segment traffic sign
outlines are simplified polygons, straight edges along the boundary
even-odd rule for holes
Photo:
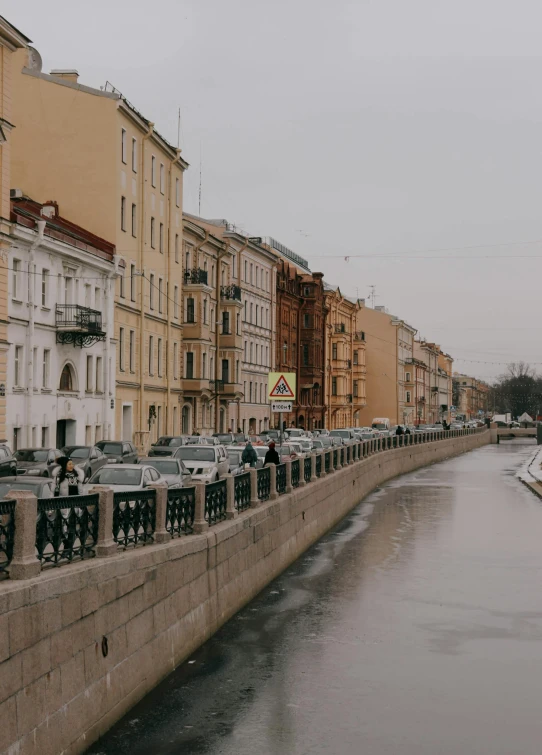
[[[292,410],[292,401],[271,401],[271,411],[274,413],[290,413]]]
[[[268,374],[268,399],[290,399],[294,400],[296,396],[296,373],[287,373],[273,372]]]

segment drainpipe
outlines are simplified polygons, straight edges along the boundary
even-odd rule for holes
[[[103,390],[103,406],[104,440],[111,439],[111,424],[110,417],[111,415],[110,402],[113,396],[110,364],[111,344],[111,340],[114,336],[114,318],[111,317],[111,312],[114,305],[114,282],[119,273],[120,256],[116,254],[113,257],[114,269],[107,274],[104,296],[105,300],[104,313],[105,318],[104,329],[106,335],[104,348],[105,376]]]
[[[140,333],[139,356],[139,376],[140,380],[139,393],[139,426],[141,442],[142,447],[143,433],[147,429],[149,429],[145,415],[144,398],[144,377],[145,355],[145,317],[144,296],[145,284],[144,275],[145,271],[143,265],[144,260],[145,238],[145,143],[152,136],[154,129],[154,124],[149,122],[147,133],[143,136],[141,148],[140,171],[140,226],[138,250],[139,293],[140,307]],[[144,452],[148,449],[143,448]]]
[[[37,237],[30,246],[28,262],[28,306],[27,351],[27,391],[25,411],[26,441],[28,446],[32,446],[31,432],[33,395],[34,389],[34,357],[33,353],[35,316],[34,312],[35,306],[34,302],[35,284],[35,277],[33,271],[35,256],[35,252],[40,246],[44,239],[44,232],[46,225],[45,219],[36,221],[38,233]]]

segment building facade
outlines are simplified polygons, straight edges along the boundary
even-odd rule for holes
[[[90,444],[115,436],[115,377],[116,355],[113,317],[115,280],[119,273],[119,261],[113,245],[62,218],[54,201],[43,205],[22,197],[12,201],[9,261],[11,271],[8,293],[8,313],[9,367],[7,385],[8,404],[6,422],[7,435],[15,450],[22,447],[53,447],[59,449],[68,444]]]
[[[414,355],[414,338],[417,331],[411,326],[404,321],[397,318],[392,319],[392,325],[395,329],[397,342],[397,354],[398,404],[397,415],[401,423],[407,425],[412,425],[415,421],[415,414],[414,407],[412,403],[412,395],[409,395],[408,391],[406,378],[409,371],[409,366]]]
[[[488,401],[490,388],[488,384],[474,377],[459,373],[453,373],[453,380],[456,384],[456,388],[459,395],[459,403],[456,413],[463,419],[469,420],[480,419],[488,415],[489,411]]]
[[[327,428],[332,429],[360,426],[360,411],[366,404],[366,355],[364,333],[357,330],[357,314],[360,307],[359,302],[354,302],[343,296],[338,288],[333,288],[325,285],[325,303],[328,310],[326,320],[326,389],[325,398],[327,409]]]
[[[118,343],[116,421],[118,438],[135,441],[143,452],[159,434],[172,431],[178,422],[181,387],[179,371],[174,365],[175,353],[179,356],[183,323],[174,316],[175,296],[179,302],[182,294],[182,203],[183,173],[187,166],[180,154],[122,94],[111,87],[95,89],[79,84],[77,70],[52,71],[49,75],[42,73],[40,58],[19,53],[13,104],[15,116],[21,124],[13,141],[13,185],[41,203],[54,196],[70,219],[95,234],[112,242],[126,263],[125,274],[117,284],[115,320]]]
[[[26,50],[30,40],[6,20],[0,16],[0,439],[7,439],[6,416],[6,393],[8,337],[7,331],[8,321],[8,270],[10,221],[11,158],[13,129],[16,119],[13,113],[12,101],[13,93],[13,74],[15,54],[16,50]]]
[[[427,365],[419,359],[412,357],[405,367],[405,402],[409,409],[409,415],[414,416],[414,424],[418,425],[426,423],[426,397]]]

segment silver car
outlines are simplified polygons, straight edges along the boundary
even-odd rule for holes
[[[107,464],[94,473],[90,479],[88,486],[88,491],[95,485],[101,485],[113,488],[117,492],[131,492],[146,489],[150,483],[158,482],[162,479],[161,474],[153,467],[142,464]]]
[[[146,457],[141,459],[141,464],[149,466],[153,468],[160,473],[162,479],[166,481],[169,488],[173,488],[188,487],[192,485],[192,477],[190,472],[185,466],[181,459],[175,458]]]
[[[201,481],[206,483],[215,482],[229,472],[229,461],[224,447],[220,445],[214,445],[193,444],[179,447],[173,457],[180,459],[184,462],[186,468],[190,470],[193,480]]]

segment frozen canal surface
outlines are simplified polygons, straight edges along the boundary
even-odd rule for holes
[[[366,499],[346,520],[317,544],[135,708],[89,752],[107,754],[318,755],[541,755],[542,743],[542,502],[513,477],[533,446],[504,444],[485,448],[392,481]]]

